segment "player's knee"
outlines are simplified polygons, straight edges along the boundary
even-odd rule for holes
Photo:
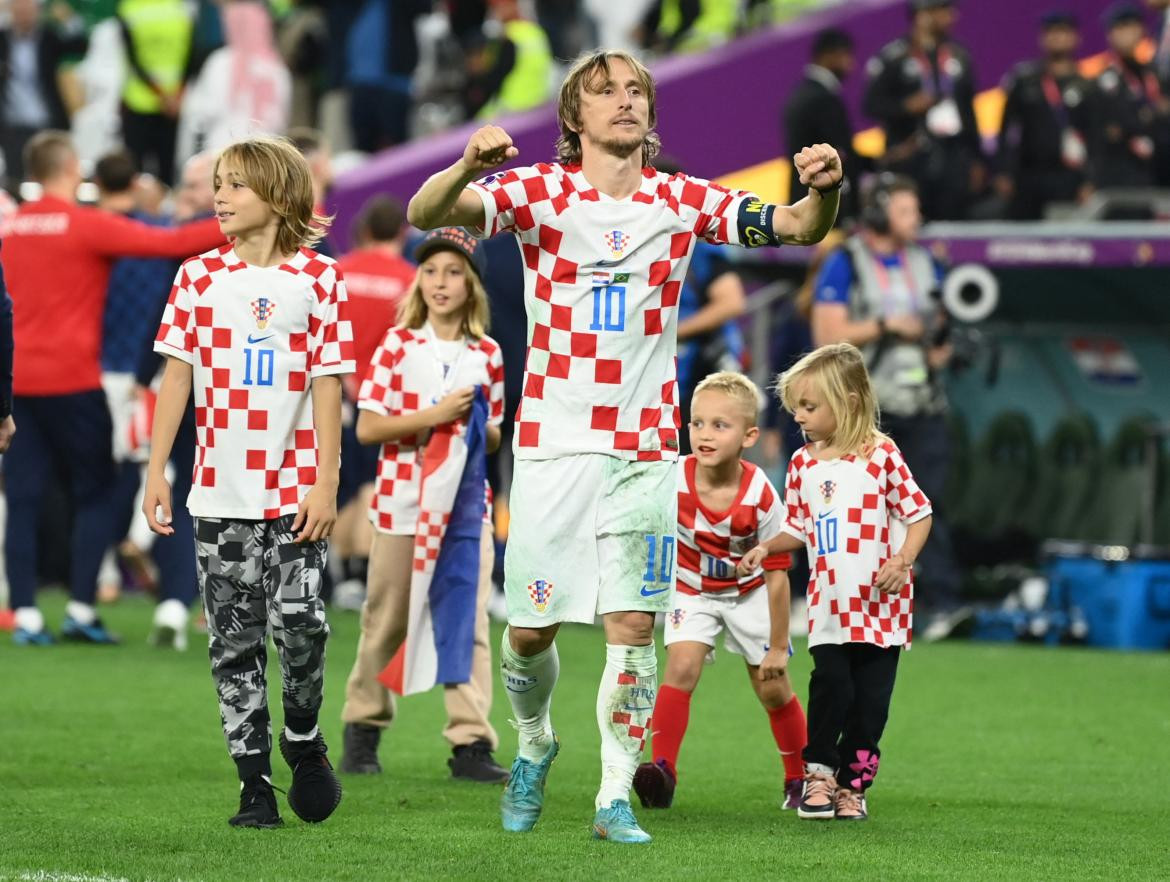
[[[635,646],[643,646],[653,643],[654,616],[650,613],[638,611],[609,613],[605,617],[605,629],[607,642],[614,645]]]
[[[535,655],[545,650],[552,645],[557,631],[556,627],[542,628],[529,628],[510,626],[508,628],[508,638],[513,651],[524,657]]]
[[[702,673],[702,663],[695,664],[690,660],[678,660],[669,658],[663,684],[684,692],[693,692],[697,686]]]

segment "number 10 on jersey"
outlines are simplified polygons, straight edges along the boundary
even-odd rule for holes
[[[624,331],[625,327],[626,295],[626,285],[599,285],[593,287],[593,304],[592,321],[589,328],[594,331]]]
[[[274,381],[274,360],[275,350],[270,348],[258,348],[244,347],[245,356],[244,385],[272,386]]]

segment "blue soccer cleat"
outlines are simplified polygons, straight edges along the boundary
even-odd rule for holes
[[[513,763],[501,802],[501,815],[503,828],[510,832],[527,832],[532,830],[540,815],[543,805],[544,786],[550,767],[559,750],[559,740],[554,732],[552,746],[540,761],[534,762],[518,756]]]
[[[13,641],[15,645],[26,646],[45,646],[54,644],[56,641],[52,634],[47,629],[33,630],[17,627],[13,632]]]
[[[649,843],[652,837],[641,829],[633,813],[630,803],[626,800],[613,800],[609,807],[598,809],[593,822],[593,837],[619,843],[635,844]]]
[[[95,618],[93,622],[87,625],[82,624],[70,616],[66,616],[62,625],[61,634],[62,639],[67,641],[103,645],[116,645],[120,643],[120,639],[109,632],[99,618]]]

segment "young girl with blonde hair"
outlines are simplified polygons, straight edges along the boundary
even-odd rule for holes
[[[776,390],[785,409],[793,415],[808,443],[793,454],[787,473],[785,493],[786,515],[781,534],[749,551],[740,564],[741,571],[756,567],[765,556],[806,547],[811,571],[808,592],[809,650],[814,662],[807,703],[808,743],[804,751],[805,779],[798,815],[806,819],[864,820],[868,817],[865,793],[879,770],[879,741],[887,720],[900,650],[910,645],[913,596],[912,567],[931,529],[931,504],[918,487],[896,445],[878,430],[878,409],[861,352],[851,344],[833,344],[812,351],[779,377]]]

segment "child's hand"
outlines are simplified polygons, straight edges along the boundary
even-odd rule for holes
[[[766,555],[766,548],[762,545],[757,545],[746,553],[741,559],[737,566],[737,575],[741,576],[746,576],[752,573],[759,568]]]
[[[146,517],[150,529],[157,534],[165,536],[173,535],[174,530],[172,526],[171,486],[164,476],[148,474],[144,490],[144,496],[142,510]]]
[[[442,425],[453,422],[464,417],[470,410],[474,396],[474,387],[470,386],[454,390],[442,398],[433,408],[436,421],[435,425]]]
[[[763,660],[759,666],[759,680],[764,681],[785,677],[788,658],[787,647],[783,648],[769,648]]]
[[[302,531],[294,538],[297,543],[319,541],[329,537],[337,519],[337,487],[330,488],[316,483],[306,495],[300,504],[297,515],[292,525],[292,532]]]
[[[900,552],[891,556],[880,569],[875,583],[877,588],[883,593],[891,593],[900,590],[905,583],[910,566]]]

